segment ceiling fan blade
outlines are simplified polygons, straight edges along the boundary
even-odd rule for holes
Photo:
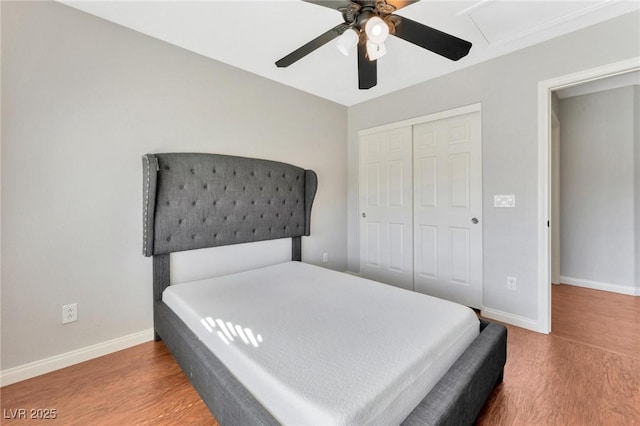
[[[391,5],[395,7],[395,11],[405,7],[417,2],[421,0],[386,0],[386,3]]]
[[[347,7],[353,1],[337,0],[304,0],[302,1],[337,10],[343,9]],[[419,1],[421,0],[386,0],[386,4],[387,3],[394,6],[396,11],[397,10],[407,6]],[[357,2],[361,4],[363,2]]]
[[[287,67],[337,37],[343,33],[349,26],[348,24],[342,23],[327,31],[279,60],[275,63],[277,67]]]
[[[349,5],[350,1],[336,0],[322,0],[318,1],[312,0],[303,0],[303,1],[326,7],[337,10],[341,8],[345,8]]]
[[[377,61],[370,61],[366,56],[366,47],[364,43],[358,43],[358,69],[359,89],[369,89],[377,85]]]
[[[419,46],[452,60],[456,61],[467,55],[472,45],[470,42],[432,28],[404,17],[394,15],[395,17],[400,18],[398,23],[396,23],[394,35]]]

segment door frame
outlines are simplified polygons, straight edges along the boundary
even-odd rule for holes
[[[361,130],[358,132],[358,136],[361,136],[388,130],[392,130],[401,127],[411,126],[437,120],[449,118],[460,115],[463,115],[469,113],[481,111],[481,102],[472,104],[426,115],[400,121],[374,127]]]
[[[551,219],[551,250],[550,254],[551,258],[551,283],[560,284],[560,253],[554,252],[554,248],[559,252],[560,242],[560,204],[559,206],[560,177],[559,173],[560,169],[560,122],[558,117],[553,110],[551,113],[551,167],[550,171],[551,175],[551,186],[550,191],[551,203],[550,205],[551,211],[550,215]]]
[[[551,239],[548,222],[551,218],[551,155],[552,151],[551,106],[552,95],[553,91],[604,78],[635,71],[640,70],[640,56],[620,61],[538,82],[538,312],[537,331],[546,334],[551,333]]]

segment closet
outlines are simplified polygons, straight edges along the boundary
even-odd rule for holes
[[[480,103],[414,119],[361,131],[359,149],[360,272],[365,277],[457,302],[472,307],[480,308],[482,303],[482,182],[481,115]]]

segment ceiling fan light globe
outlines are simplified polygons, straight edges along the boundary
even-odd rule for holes
[[[367,41],[366,44],[367,56],[370,61],[376,60],[384,56],[388,52],[384,43],[377,44],[370,41]]]
[[[375,44],[380,44],[385,41],[389,34],[389,28],[386,22],[377,16],[373,16],[366,21],[365,28],[365,33],[367,37],[367,40]]]
[[[338,38],[336,46],[339,52],[345,56],[349,56],[356,46],[359,40],[359,37],[356,31],[352,29],[348,29]]]

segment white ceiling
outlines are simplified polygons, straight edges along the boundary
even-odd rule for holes
[[[345,57],[336,50],[334,40],[287,68],[276,68],[274,62],[342,21],[341,14],[335,10],[296,0],[281,0],[235,1],[62,1],[62,3],[194,52],[347,106],[377,97],[602,21],[640,9],[640,2],[633,0],[556,1],[552,0],[524,1],[441,1],[423,0],[400,10],[397,14],[473,42],[469,56],[453,62],[395,37],[390,37],[387,43],[388,55],[378,60],[378,86],[368,90],[359,90],[357,82],[357,57]]]

